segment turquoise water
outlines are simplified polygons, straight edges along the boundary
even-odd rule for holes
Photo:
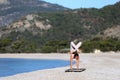
[[[65,66],[69,65],[69,61],[59,60],[55,60],[41,59],[26,59],[12,58],[0,58],[0,77],[4,77],[13,75],[21,73],[34,71],[38,70],[49,69],[59,67]]]

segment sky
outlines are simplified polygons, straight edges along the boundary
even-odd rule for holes
[[[97,8],[101,8],[107,5],[111,5],[116,3],[116,2],[120,1],[120,0],[42,0],[44,1],[52,3],[61,5],[65,7],[73,9],[82,8],[94,8],[92,7]]]

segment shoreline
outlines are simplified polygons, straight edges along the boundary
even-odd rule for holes
[[[51,69],[47,69],[34,71],[30,72],[17,74],[12,76],[4,77],[0,77],[0,80],[120,80],[120,53],[103,53],[99,54],[80,54],[80,68],[86,68],[86,70],[82,72],[65,72],[66,69],[69,69],[69,66],[60,67]],[[23,58],[30,59],[28,58],[37,59],[56,59],[65,60],[69,60],[69,54],[65,54],[55,53],[45,54],[33,53],[29,54],[25,53],[21,54],[12,54],[6,53],[8,54],[0,54],[0,58]],[[72,66],[75,67],[75,66],[76,65]]]

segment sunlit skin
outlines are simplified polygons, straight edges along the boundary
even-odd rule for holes
[[[71,66],[73,66],[72,61],[73,63],[73,59],[77,59],[76,60],[76,68],[79,69],[79,66],[80,58],[81,57],[77,56],[74,58],[74,55],[76,55],[72,53],[75,51],[69,52],[70,54],[70,69],[74,68]],[[79,51],[81,50],[77,51],[78,55],[81,51]]]

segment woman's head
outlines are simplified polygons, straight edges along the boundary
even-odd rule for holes
[[[77,39],[73,40],[74,43],[76,44],[80,41]]]

